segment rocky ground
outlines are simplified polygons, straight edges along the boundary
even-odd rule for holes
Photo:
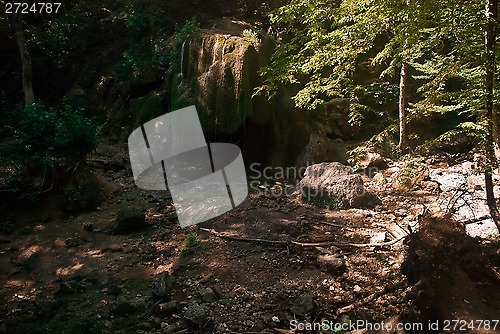
[[[498,234],[482,216],[484,191],[475,175],[473,162],[449,163],[443,158],[390,164],[389,169],[362,174],[366,189],[381,200],[374,208],[338,210],[324,209],[302,203],[299,192],[286,197],[284,189],[293,182],[267,180],[238,208],[219,217],[187,229],[179,228],[171,199],[163,193],[138,190],[134,185],[124,147],[101,145],[96,154],[89,159],[90,168],[97,174],[110,195],[96,210],[72,217],[55,212],[51,205],[15,213],[21,223],[9,234],[0,234],[0,333],[331,333],[340,331],[325,327],[308,330],[307,323],[346,324],[365,321],[354,333],[370,332],[365,327],[369,324],[440,321],[441,330],[446,330],[444,320],[466,319],[469,326],[464,332],[454,328],[448,333],[496,333],[500,328],[470,326],[470,320],[494,320],[500,318],[500,259]],[[118,214],[136,224],[142,223],[142,211],[146,217],[137,231],[115,225]]]

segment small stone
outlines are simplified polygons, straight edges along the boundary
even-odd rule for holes
[[[164,273],[157,275],[157,276],[154,283],[153,282],[152,291],[153,295],[157,297],[165,297],[170,294],[173,288],[174,282],[174,278],[169,275],[165,273]]]
[[[171,301],[166,303],[162,303],[158,305],[158,312],[156,312],[160,315],[166,316],[170,315],[178,310],[178,306],[176,301],[174,300]]]
[[[373,181],[379,184],[384,185],[387,183],[386,179],[383,174],[379,172],[378,174],[377,172],[373,178]]]
[[[145,227],[145,213],[141,210],[137,208],[128,208],[120,210],[117,214],[116,220],[114,228],[114,232],[117,234],[126,234],[138,231]]]
[[[322,269],[323,270],[333,275],[335,275],[339,276],[346,272],[347,268],[347,267],[343,258],[338,257],[334,255],[328,255],[320,255],[316,258],[319,264]]]
[[[192,303],[190,304],[189,304],[184,315],[184,319],[189,323],[196,326],[200,327],[208,321],[207,313],[205,308],[196,303]]]
[[[353,292],[356,293],[360,293],[362,290],[360,286],[359,285],[355,285],[353,289]]]
[[[137,311],[137,307],[130,302],[128,301],[124,298],[119,298],[119,299],[116,305],[110,310],[111,314],[118,316],[123,316],[128,315]]]
[[[88,232],[92,232],[94,230],[94,226],[93,223],[89,222],[85,222],[83,225],[84,230]]]
[[[313,309],[313,296],[311,295],[304,295],[296,299],[290,308],[291,313],[298,315],[306,315],[310,313]]]
[[[212,287],[212,289],[217,296],[217,297],[222,298],[224,298],[224,293],[222,289],[219,284],[214,284]]]
[[[280,320],[277,316],[273,316],[272,318],[272,322],[277,323],[281,322],[280,321]]]
[[[379,233],[374,233],[370,240],[370,243],[375,244],[383,243],[385,241],[386,237],[386,233],[384,232],[377,232]]]
[[[204,302],[211,302],[214,300],[215,296],[215,295],[214,291],[210,288],[206,288],[199,291],[199,294],[203,301]]]

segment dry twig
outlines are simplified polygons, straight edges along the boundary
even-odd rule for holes
[[[208,232],[211,234],[223,239],[244,242],[251,242],[274,245],[281,246],[288,246],[311,247],[316,247],[333,246],[341,248],[351,247],[362,248],[369,247],[373,247],[390,246],[404,239],[406,236],[401,237],[387,242],[379,243],[368,243],[364,244],[350,243],[341,243],[333,241],[325,241],[313,243],[307,243],[290,240],[272,240],[256,238],[246,238],[235,236],[233,236],[218,232],[212,229],[200,228],[200,230]]]
[[[394,292],[406,285],[406,281],[402,281],[392,285],[387,286],[382,290],[372,294],[351,304],[344,307],[338,309],[336,313],[338,315],[349,312],[355,309],[365,305],[373,301],[386,294]]]

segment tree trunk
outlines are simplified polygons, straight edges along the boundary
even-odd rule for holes
[[[407,112],[406,108],[407,100],[407,82],[409,67],[408,63],[403,59],[401,67],[400,77],[399,108],[399,143],[398,147],[400,152],[404,154],[408,153],[409,149],[408,135]],[[403,54],[407,48],[408,41],[406,39],[403,49]],[[406,0],[406,7],[409,7],[410,0]]]
[[[400,152],[404,154],[408,152],[409,148],[408,138],[407,119],[406,100],[407,102],[407,92],[406,88],[407,84],[407,79],[409,67],[407,63],[404,60],[401,67],[400,80],[399,105],[399,138],[400,136],[399,144],[399,148]]]
[[[500,218],[495,198],[493,186],[492,174],[497,165],[495,152],[493,131],[495,127],[494,122],[499,117],[494,117],[494,87],[496,68],[495,58],[496,38],[496,33],[498,17],[498,0],[486,0],[486,11],[487,25],[485,37],[486,57],[486,80],[485,84],[486,96],[486,107],[485,116],[487,124],[485,149],[487,164],[485,172],[485,182],[487,201],[491,216],[500,232]]]
[[[25,105],[32,105],[35,101],[33,86],[32,73],[32,69],[31,58],[29,52],[28,44],[23,30],[22,22],[22,18],[13,12],[12,17],[12,22],[15,32],[15,36],[19,49],[21,57],[22,67],[22,81],[23,89],[25,100]]]

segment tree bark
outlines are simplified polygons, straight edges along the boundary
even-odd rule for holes
[[[487,127],[486,130],[486,138],[485,149],[487,164],[485,172],[485,183],[487,202],[490,213],[497,227],[500,232],[500,217],[496,203],[493,186],[494,187],[492,176],[493,172],[497,165],[495,150],[494,128],[495,128],[494,120],[499,118],[494,116],[494,87],[496,68],[495,56],[496,42],[496,34],[498,18],[498,0],[486,0],[486,15],[487,23],[485,36],[486,60],[486,80],[485,84],[486,96],[485,115]]]
[[[34,103],[35,99],[33,87],[32,72],[32,66],[31,59],[29,51],[28,43],[23,30],[22,19],[19,15],[13,13],[11,18],[12,22],[14,28],[16,41],[18,45],[21,57],[22,67],[22,83],[25,101],[25,105],[30,105]]]
[[[407,81],[408,77],[409,65],[403,57],[401,68],[400,76],[399,109],[399,143],[398,147],[400,152],[404,154],[408,153],[409,149],[408,135],[407,112],[406,108],[407,100]],[[407,48],[408,41],[406,39],[403,48],[403,54]],[[406,7],[408,7],[410,3],[410,0],[406,0]]]
[[[406,100],[407,102],[407,79],[409,67],[407,63],[404,60],[401,67],[400,80],[399,105],[399,148],[400,152],[404,154],[408,152],[409,148],[408,138],[407,119]]]

